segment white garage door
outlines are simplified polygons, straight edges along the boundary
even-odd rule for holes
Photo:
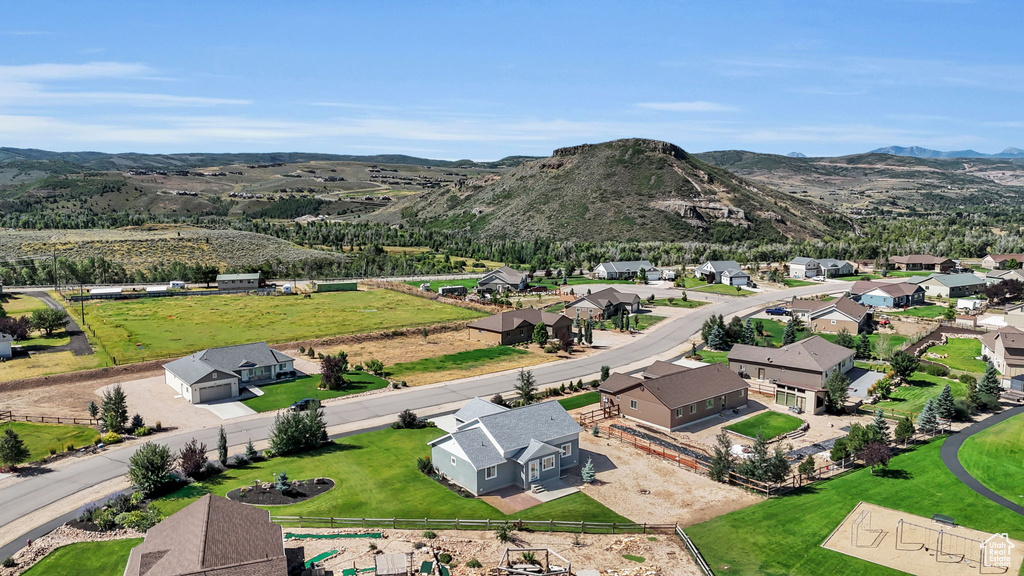
[[[232,387],[230,383],[216,385],[197,389],[199,394],[198,403],[203,403],[230,398],[232,395]]]

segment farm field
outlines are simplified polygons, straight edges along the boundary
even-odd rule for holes
[[[121,576],[124,572],[131,549],[142,542],[141,537],[117,540],[76,543],[57,548],[24,573],[27,576],[79,576],[83,575],[96,576]]]
[[[933,346],[926,350],[924,358],[930,361],[946,365],[951,369],[974,373],[984,373],[987,367],[987,363],[981,359],[981,341],[974,338],[948,338],[946,344]],[[948,356],[945,358],[934,358],[927,355],[931,353]]]
[[[956,380],[934,376],[921,372],[915,372],[910,379],[910,385],[901,386],[893,390],[890,400],[881,401],[871,406],[873,408],[894,409],[906,412],[919,413],[926,401],[937,396],[946,384],[950,385],[954,398],[962,398],[966,396],[966,385]]]
[[[900,572],[822,548],[821,544],[858,503],[863,501],[929,518],[936,513],[953,515],[958,524],[987,532],[1008,532],[1012,539],[1024,537],[1024,518],[980,496],[956,479],[940,461],[938,453],[945,438],[939,438],[892,459],[888,470],[873,474],[866,468],[801,489],[687,528],[688,533],[705,557],[716,574],[818,576],[825,574],[857,574],[861,576],[896,575]]]
[[[205,348],[258,341],[285,342],[321,337],[396,329],[479,318],[483,313],[388,290],[317,294],[311,299],[296,297],[261,297],[240,295],[163,298],[146,300],[89,302],[86,307],[86,321],[95,332],[96,342],[120,364],[185,355]]]
[[[1024,415],[1017,415],[978,433],[966,440],[959,452],[958,456],[965,470],[985,486],[1013,502],[1020,504],[1024,503],[1020,483],[1020,468],[1024,458]]]
[[[272,507],[274,514],[283,515],[390,518],[530,519],[607,522],[629,522],[583,493],[578,493],[533,507],[509,517],[479,499],[462,497],[417,470],[416,459],[431,454],[427,442],[445,434],[437,428],[409,430],[388,429],[346,437],[316,451],[288,457],[280,457],[227,471],[203,482],[186,487],[154,503],[163,513],[169,514],[179,510],[208,491],[222,496],[231,490],[281,471],[286,472],[289,478],[302,479],[324,476],[337,480],[337,486],[326,494],[298,504]]]
[[[49,454],[50,449],[54,449],[58,452],[64,452],[69,444],[77,448],[93,444],[99,437],[99,433],[94,429],[88,426],[56,424],[44,424],[21,422],[6,422],[0,425],[0,434],[7,428],[13,429],[17,433],[28,449],[30,453],[28,461],[38,461]]]
[[[766,411],[726,427],[724,428],[754,439],[760,432],[767,440],[796,430],[803,424],[803,420],[795,416],[771,411]]]
[[[383,388],[389,384],[383,379],[364,372],[350,372],[346,374],[346,379],[349,383],[345,389],[335,391],[318,389],[321,379],[321,375],[314,375],[302,377],[289,381],[259,387],[264,395],[241,401],[248,407],[258,412],[265,412],[289,407],[294,402],[308,398],[319,400],[325,400]]]

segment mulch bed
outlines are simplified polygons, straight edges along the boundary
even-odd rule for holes
[[[332,489],[335,485],[334,481],[328,478],[318,478],[305,480],[289,481],[292,490],[283,493],[277,489],[275,483],[264,483],[254,486],[245,486],[228,492],[227,497],[232,500],[253,505],[288,505],[302,502],[320,495]]]

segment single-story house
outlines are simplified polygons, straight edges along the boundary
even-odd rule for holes
[[[4,333],[0,333],[0,358],[7,359],[13,357],[12,348],[13,337],[11,335]]]
[[[743,273],[739,264],[735,261],[707,261],[694,271],[696,275],[703,278],[709,283],[720,283],[741,286],[746,285],[749,281],[749,275]]]
[[[914,277],[908,281],[924,288],[927,294],[934,297],[955,298],[974,295],[984,290],[986,281],[971,273],[939,274],[932,274],[925,278]]]
[[[925,300],[925,290],[921,286],[907,282],[890,283],[870,281],[856,281],[850,291],[851,298],[863,305],[873,307],[901,308],[923,304]]]
[[[216,279],[219,290],[236,290],[255,289],[260,287],[261,281],[261,277],[260,273],[245,274],[218,274]]]
[[[850,261],[828,258],[819,258],[817,261],[823,273],[826,278],[854,275],[855,267]]]
[[[794,298],[790,306],[792,316],[801,320],[814,332],[839,333],[845,328],[851,335],[857,335],[866,328],[870,319],[870,309],[845,296],[831,301],[815,300],[809,300]]]
[[[565,471],[579,464],[579,433],[583,430],[557,401],[536,403],[513,409],[502,408],[492,412],[489,408],[479,415],[471,414],[480,408],[475,405],[469,413],[456,414],[456,421],[464,420],[455,431],[429,442],[432,461],[439,474],[477,496],[510,486],[525,489],[535,485],[560,478]]]
[[[506,411],[508,408],[477,397],[475,397],[469,401],[453,415],[456,427],[466,424],[480,417],[495,414]]]
[[[817,259],[804,257],[796,257],[789,262],[789,275],[793,278],[837,277],[851,275],[854,271],[854,267],[851,262],[829,258],[821,258]]]
[[[733,372],[718,363],[696,368],[677,366],[673,369],[654,369],[663,375],[647,378],[640,378],[618,373],[613,374],[600,385],[601,405],[605,408],[617,407],[622,416],[665,430],[675,430],[704,419],[717,416],[723,411],[747,406],[749,384]]]
[[[468,335],[469,339],[482,341],[495,345],[509,345],[531,341],[536,326],[541,323],[546,326],[549,336],[554,337],[564,331],[572,331],[572,320],[563,315],[530,308],[508,311],[470,322],[467,326]]]
[[[613,288],[608,288],[580,297],[568,303],[563,310],[564,315],[571,318],[578,317],[583,320],[591,319],[596,321],[613,318],[622,311],[631,314],[639,311],[641,298],[636,294],[621,292]]]
[[[529,277],[528,273],[519,271],[507,266],[503,266],[485,274],[478,282],[477,286],[479,291],[492,292],[521,291],[527,289]]]
[[[203,350],[163,365],[165,372],[165,382],[191,403],[202,403],[231,398],[239,395],[239,385],[245,383],[257,384],[272,382],[286,374],[291,375],[294,371],[294,359],[269,347],[265,342],[260,342]]]
[[[824,384],[828,377],[837,370],[845,373],[854,367],[854,351],[830,342],[820,336],[814,336],[780,348],[761,347],[737,344],[728,353],[729,369],[741,376],[775,383],[775,403],[787,406],[797,406],[802,410],[817,414],[824,411],[826,394]]]
[[[993,270],[1001,270],[1005,268],[1007,261],[1014,260],[1023,265],[1024,265],[1024,254],[990,254],[983,258],[981,262],[981,267]]]
[[[1006,280],[1014,280],[1024,282],[1024,269],[1002,270],[1004,269],[993,269],[986,273],[986,284],[991,285],[999,283]]]
[[[1002,375],[1005,382],[1010,380],[1021,381],[1018,377],[1024,375],[1024,330],[1013,326],[1006,326],[985,333],[980,338],[982,345],[982,356],[988,358]]]
[[[1004,310],[1004,320],[1007,325],[1020,328],[1024,328],[1024,303],[1008,306]]]
[[[281,526],[271,522],[269,511],[218,496],[208,494],[165,519],[147,531],[143,542],[130,551],[124,576],[284,576],[289,573]]]
[[[655,281],[661,279],[661,273],[651,262],[644,260],[638,261],[630,261],[608,262],[598,264],[592,271],[593,277],[600,279],[634,279],[642,268],[645,272],[646,276],[649,281]]]
[[[909,271],[924,271],[931,270],[941,272],[947,272],[951,270],[955,267],[955,263],[950,259],[921,254],[898,256],[893,256],[888,259],[888,263],[893,267],[897,269]]]

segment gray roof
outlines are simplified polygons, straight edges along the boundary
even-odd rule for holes
[[[462,422],[468,422],[480,417],[508,410],[507,408],[482,399],[478,397],[475,397],[454,414],[455,419]]]
[[[274,365],[294,360],[291,357],[272,349],[264,342],[259,342],[225,347],[202,350],[193,354],[165,364],[164,368],[189,384],[195,383],[214,371],[233,373],[239,369]]]
[[[952,261],[946,258],[923,254],[914,254],[910,255],[904,255],[892,256],[887,260],[891,263],[902,264],[911,264],[934,265],[944,264],[948,262],[951,263]]]
[[[13,341],[13,337],[11,335],[4,333],[0,333],[0,342],[2,342]]]
[[[218,274],[216,281],[245,280],[258,280],[260,277],[260,273],[243,273],[239,274]]]
[[[731,269],[740,269],[740,265],[735,261],[709,261],[700,267],[709,266],[713,270],[717,272],[722,272]]]
[[[454,432],[449,435],[451,440],[461,448],[469,461],[477,470],[502,464],[507,460],[504,456],[494,445],[485,431],[479,428],[468,428],[468,429]]]
[[[516,270],[507,266],[502,266],[484,275],[477,284],[483,284],[495,282],[500,282],[512,285],[518,285],[526,278],[527,274]]]
[[[920,284],[933,279],[947,287],[952,288],[984,284],[984,281],[974,274],[970,273],[958,273],[954,274],[932,274],[922,278],[914,277],[908,281],[915,284]]]
[[[850,263],[848,261],[830,258],[823,258],[816,261],[825,268],[839,268]]]
[[[855,351],[830,342],[820,336],[813,336],[781,348],[759,347],[739,344],[734,345],[728,356],[730,363],[737,362],[750,362],[775,365],[786,368],[809,370],[817,372],[823,372],[840,363],[848,357],[852,356]]]
[[[647,271],[650,271],[656,267],[649,261],[643,260],[637,261],[628,261],[604,262],[598,265],[607,270],[619,272],[635,272],[639,270],[639,268],[643,268]]]
[[[729,276],[730,278],[743,277],[748,277],[748,279],[750,275],[738,268],[731,268],[722,272],[722,276]]]
[[[534,439],[546,442],[565,436],[579,433],[582,429],[579,425],[558,402],[551,401],[533,404],[499,413],[480,417],[478,421],[494,439],[500,449],[507,453],[526,447]]]
[[[788,263],[791,265],[801,265],[805,266],[812,263],[818,263],[818,261],[812,258],[806,257],[795,257]]]
[[[995,279],[1009,279],[1024,280],[1024,269],[1015,269],[1011,270],[999,269],[993,269],[986,273],[986,278]]]
[[[514,458],[519,463],[524,464],[530,460],[539,457],[560,452],[560,450],[549,444],[535,440],[531,440],[529,444]]]
[[[630,304],[639,302],[640,298],[637,294],[620,292],[614,288],[609,287],[594,293],[583,296],[566,305],[566,309],[571,308],[578,302],[582,300],[588,301],[601,308],[606,308],[611,305],[618,304]]]

